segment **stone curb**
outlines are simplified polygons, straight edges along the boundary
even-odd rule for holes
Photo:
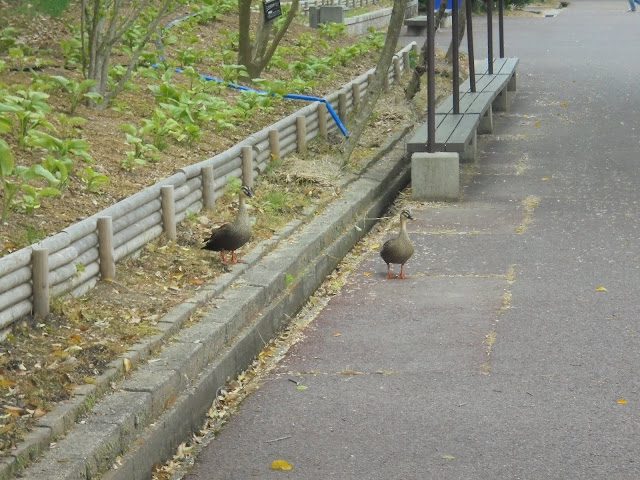
[[[35,480],[95,479],[104,471],[102,479],[117,480],[148,479],[154,463],[162,463],[174,453],[177,446],[201,426],[219,387],[246,368],[268,340],[272,338],[301,307],[350,249],[362,238],[409,180],[408,160],[404,149],[397,146],[411,130],[408,126],[383,145],[359,175],[344,179],[343,194],[305,224],[301,221],[292,222],[274,237],[261,243],[244,258],[247,263],[234,266],[232,270],[201,290],[192,298],[174,308],[159,321],[158,327],[162,332],[133,347],[125,355],[137,368],[125,376],[123,358],[114,361],[98,379],[97,385],[85,385],[79,388],[74,398],[60,404],[43,418],[11,457],[4,457],[0,465],[0,479],[9,479],[15,474]],[[208,308],[205,317],[191,327],[183,328],[184,323],[197,308]],[[111,470],[117,456],[122,458],[121,467]],[[22,467],[35,461],[34,465],[19,473]],[[288,287],[285,277],[295,279]],[[49,450],[49,445],[57,439],[57,444]]]

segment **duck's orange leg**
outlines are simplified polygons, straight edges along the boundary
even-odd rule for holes
[[[391,268],[390,264],[387,264],[388,268],[387,278],[394,278],[396,277],[392,274],[391,270]]]
[[[409,278],[405,276],[403,272],[404,266],[404,264],[402,264],[401,267],[400,274],[398,278],[404,279]]]

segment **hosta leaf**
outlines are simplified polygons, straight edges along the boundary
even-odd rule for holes
[[[14,166],[14,158],[9,146],[3,139],[0,139],[0,173],[2,177],[5,177],[13,172]]]

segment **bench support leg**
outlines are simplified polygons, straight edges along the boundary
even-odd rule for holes
[[[417,152],[412,154],[411,165],[411,174],[412,198],[416,200],[429,201],[458,201],[459,197],[459,154],[451,152],[439,152],[433,153]]]
[[[467,145],[465,146],[464,151],[460,156],[460,161],[465,162],[475,162],[476,158],[477,150],[477,133],[475,130],[472,135],[471,139]]]
[[[488,109],[480,120],[478,127],[478,132],[476,133],[483,134],[491,134],[493,131],[493,115],[492,110],[493,110],[491,105],[489,105]]]
[[[500,92],[493,102],[493,108],[496,111],[508,112],[508,92],[506,86]]]
[[[514,72],[507,85],[507,90],[510,92],[515,92],[517,89],[517,76],[516,72]]]

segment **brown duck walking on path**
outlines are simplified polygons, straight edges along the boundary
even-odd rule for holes
[[[408,210],[403,210],[400,215],[400,231],[398,235],[384,243],[380,252],[382,259],[386,262],[388,269],[387,278],[395,278],[391,271],[391,264],[400,264],[401,266],[399,278],[403,279],[406,278],[403,273],[404,265],[414,253],[414,249],[412,243],[409,238],[406,229],[406,220],[415,220]]]
[[[233,264],[241,260],[236,260],[235,254],[235,250],[246,244],[251,239],[251,226],[249,216],[246,209],[245,202],[245,198],[253,196],[253,192],[250,187],[243,185],[239,192],[239,207],[235,218],[232,222],[224,224],[213,231],[210,237],[202,248],[211,251],[221,251],[222,262],[226,263],[225,255],[225,251],[231,251],[231,260]]]

